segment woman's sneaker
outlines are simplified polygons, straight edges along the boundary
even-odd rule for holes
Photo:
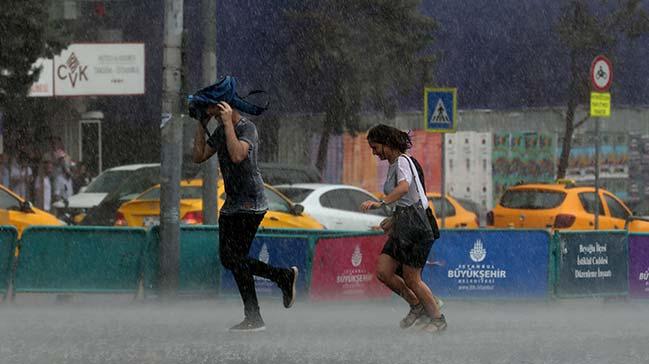
[[[422,329],[423,331],[431,333],[439,332],[444,331],[447,327],[447,323],[444,315],[442,314],[440,318],[430,318],[429,322]]]
[[[417,304],[418,305],[411,306],[410,310],[406,316],[400,321],[400,328],[405,329],[411,327],[418,319],[426,314],[424,307],[421,303]]]

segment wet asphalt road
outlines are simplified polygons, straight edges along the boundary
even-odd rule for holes
[[[73,302],[65,304],[20,304],[0,306],[0,363],[237,363],[531,363],[649,363],[649,302],[603,302],[599,300],[580,300],[540,303],[512,303],[448,301],[444,310],[449,322],[448,331],[437,335],[398,329],[398,322],[408,308],[396,301],[388,303],[340,303],[330,304],[299,302],[290,310],[284,309],[279,301],[261,301],[267,329],[264,333],[231,334],[226,329],[240,321],[242,310],[238,301],[209,299],[162,304],[152,302],[136,303]]]

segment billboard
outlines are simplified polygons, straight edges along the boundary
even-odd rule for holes
[[[33,83],[30,89],[28,96],[31,97],[50,97],[54,96],[54,88],[53,71],[54,65],[52,59],[39,58],[32,66],[33,71],[40,69],[38,80]]]
[[[512,299],[547,298],[549,294],[549,272],[550,236],[546,231],[524,230],[497,230],[444,230],[440,239],[435,242],[426,266],[422,273],[422,277],[434,293],[443,297],[466,298],[507,298]]]
[[[312,277],[310,291],[310,298],[315,301],[344,300],[389,299],[393,293],[377,279],[376,274],[377,259],[387,239],[386,235],[369,235],[367,236],[360,236],[325,238],[318,240],[315,250],[312,267]]]
[[[266,235],[261,234],[256,236],[250,249],[249,256],[272,266],[284,268],[294,266],[298,267],[299,273],[296,288],[298,297],[304,295],[307,287],[308,258],[309,250],[308,237],[302,236]],[[254,276],[256,293],[261,296],[280,296],[281,298],[282,293],[275,283],[264,277]],[[223,268],[221,271],[221,293],[230,294],[234,294],[238,292],[236,283],[230,270]]]
[[[629,265],[629,295],[633,298],[649,298],[649,235],[633,235],[629,235],[628,245]]]
[[[38,81],[32,85],[30,96],[84,96],[129,95],[141,95],[145,93],[145,48],[144,43],[78,43],[70,45],[52,60],[40,59],[34,64],[34,68],[42,67]]]
[[[626,231],[593,231],[567,232],[559,233],[559,243],[558,278],[556,292],[558,297],[574,297],[585,296],[589,297],[613,295],[625,295],[628,291],[628,259]]]

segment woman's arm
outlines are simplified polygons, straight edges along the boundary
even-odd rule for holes
[[[389,204],[399,200],[399,199],[409,192],[409,185],[406,179],[400,181],[395,188],[389,194],[385,196],[382,202],[378,202],[370,200],[366,201],[361,204],[361,211],[365,212],[370,209],[380,208],[383,204]]]
[[[397,201],[407,194],[409,190],[409,185],[407,181],[405,180],[401,180],[397,185],[394,190],[392,190],[389,194],[385,196],[383,200],[385,204],[389,204]]]

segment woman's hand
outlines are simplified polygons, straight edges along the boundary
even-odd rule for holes
[[[379,202],[374,201],[370,200],[366,200],[368,201],[363,202],[360,207],[362,212],[366,212],[371,209],[380,208],[382,204]]]

